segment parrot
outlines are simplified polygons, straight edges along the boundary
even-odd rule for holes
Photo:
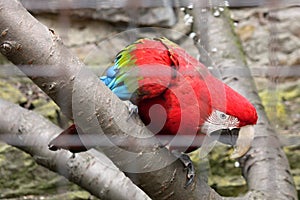
[[[170,149],[182,152],[184,156],[179,156],[186,167],[191,165],[185,154],[195,150],[205,144],[206,137],[215,139],[221,142],[235,146],[231,158],[238,158],[244,155],[249,149],[254,136],[254,126],[257,122],[258,117],[255,107],[244,97],[217,78],[209,71],[207,67],[189,54],[185,50],[175,43],[164,37],[158,38],[143,38],[136,41],[126,47],[117,54],[112,65],[107,69],[105,74],[99,78],[109,89],[123,101],[128,101],[137,107],[136,112],[142,121],[150,131],[158,137],[162,143]],[[88,150],[81,142],[74,124],[49,143],[50,150],[56,150],[62,148],[75,153]],[[188,180],[186,186],[192,182],[194,175],[194,170],[191,166],[187,174]],[[67,135],[75,136],[74,140],[66,144],[66,139],[62,138]]]

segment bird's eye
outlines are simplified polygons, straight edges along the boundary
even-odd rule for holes
[[[230,116],[225,113],[220,111],[215,111],[215,114],[218,119],[223,121],[228,119],[229,117]]]
[[[239,123],[239,121],[236,117],[232,116],[220,111],[216,110],[214,110],[210,116],[207,119],[205,123],[206,123],[206,128],[209,127],[210,131],[214,130],[223,129],[230,129],[238,127]]]
[[[221,119],[226,119],[228,117],[223,113],[221,113],[220,116]]]

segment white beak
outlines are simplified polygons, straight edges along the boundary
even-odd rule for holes
[[[235,159],[241,157],[250,149],[252,142],[254,138],[254,129],[253,125],[249,125],[241,127],[239,133],[234,150],[230,157],[230,158]]]

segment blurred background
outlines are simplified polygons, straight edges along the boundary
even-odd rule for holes
[[[270,120],[276,129],[288,158],[299,196],[300,190],[300,7],[293,4],[280,5],[279,8],[273,5],[264,5],[259,1],[228,1],[233,27],[245,53],[244,58],[248,63],[264,106]],[[189,13],[194,7],[190,5],[174,6],[170,4],[152,5],[142,5],[137,1],[131,1],[132,5],[126,5],[121,2],[110,1],[106,4],[91,4],[78,1],[60,1],[22,0],[23,5],[31,12],[34,17],[58,34],[65,45],[96,73],[100,76],[104,69],[110,65],[116,53],[130,43],[141,37],[154,37],[165,36],[177,43],[198,59],[198,52],[193,43],[193,16]],[[0,199],[97,199],[64,178],[36,164],[30,156],[23,152],[0,141]],[[13,65],[0,54],[0,97],[7,100],[39,113],[49,119],[54,123],[64,128],[68,127],[68,122],[53,101],[48,97]],[[237,196],[247,191],[246,183],[242,176],[237,163],[229,158],[230,148],[219,144],[209,155],[209,160],[201,161],[194,159],[199,162],[199,170],[205,170],[208,174],[208,182],[216,191],[225,196]],[[214,12],[215,17],[218,17],[218,13]]]

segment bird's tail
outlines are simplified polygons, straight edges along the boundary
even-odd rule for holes
[[[79,136],[78,131],[81,131],[80,128],[75,126],[75,124],[72,124],[72,125],[57,136],[52,140],[51,141],[48,146],[50,150],[55,151],[59,149],[63,149],[68,150],[73,153],[79,153],[77,152],[87,151],[87,149],[82,142]]]

